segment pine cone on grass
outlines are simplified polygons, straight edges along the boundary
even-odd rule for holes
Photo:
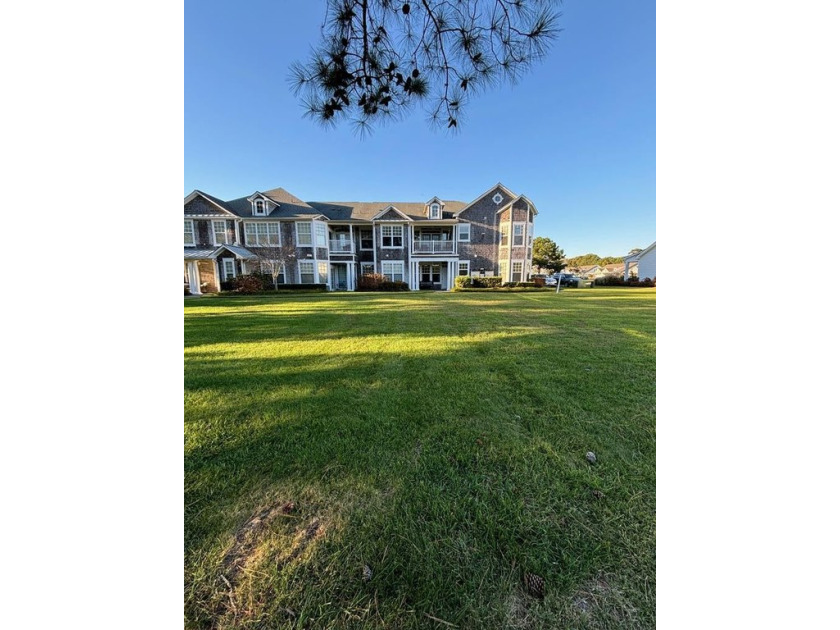
[[[542,599],[545,594],[545,579],[535,574],[526,572],[524,575],[524,581],[527,592],[532,596]]]

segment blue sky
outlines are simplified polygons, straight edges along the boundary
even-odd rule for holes
[[[237,3],[187,0],[184,6],[184,195],[197,188],[226,200],[279,186],[306,200],[425,201],[433,196],[470,201],[499,181],[531,199],[538,208],[535,235],[551,237],[570,257],[590,252],[605,256],[625,255],[632,247],[645,247],[656,239],[656,12],[655,1],[629,3],[624,0],[567,0],[562,5],[561,32],[547,57],[514,86],[506,85],[473,98],[457,135],[431,129],[421,106],[405,121],[377,128],[372,137],[360,139],[347,124],[327,130],[304,118],[301,105],[288,88],[289,65],[307,58],[311,46],[317,42],[325,8],[322,1]]]

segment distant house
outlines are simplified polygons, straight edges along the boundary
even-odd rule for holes
[[[656,241],[643,250],[635,254],[624,257],[624,279],[627,280],[630,275],[630,265],[635,262],[637,266],[637,275],[640,280],[656,278]]]
[[[603,277],[604,273],[603,268],[599,265],[580,266],[578,273],[580,277],[587,279],[593,279]]]
[[[603,265],[604,275],[614,275],[619,276],[623,274],[625,269],[625,265],[622,261],[622,263],[616,263]]]

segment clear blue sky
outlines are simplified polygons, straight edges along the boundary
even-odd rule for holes
[[[197,188],[226,200],[279,186],[306,200],[360,200],[421,201],[433,197],[470,201],[499,181],[530,198],[538,208],[535,235],[551,237],[570,257],[591,252],[603,256],[618,256],[656,240],[656,9],[654,0],[630,3],[625,0],[566,0],[562,5],[561,32],[548,57],[514,86],[506,85],[473,98],[457,136],[430,129],[421,106],[405,121],[376,129],[374,136],[359,140],[348,124],[327,130],[302,117],[303,109],[288,88],[289,65],[305,58],[318,39],[325,6],[321,0],[301,2],[256,1],[245,3],[187,0],[185,5],[184,96],[184,195]]]

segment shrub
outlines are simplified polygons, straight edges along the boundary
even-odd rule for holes
[[[494,276],[489,276],[485,277],[472,277],[472,287],[477,288],[496,288],[502,286],[502,278]]]
[[[539,285],[533,282],[507,282],[501,285],[504,288],[535,288]]]
[[[383,291],[408,291],[409,289],[407,282],[394,282],[386,280],[380,286],[378,290]]]
[[[372,273],[374,274],[365,274],[360,277],[357,286],[357,291],[375,291],[380,290],[381,285],[385,282],[387,282],[387,278],[380,274]]]
[[[470,287],[472,283],[472,279],[468,276],[457,276],[455,279],[455,287],[459,289],[464,289],[462,288]]]
[[[249,275],[241,275],[222,283],[222,290],[225,290],[225,285],[229,286],[231,291],[244,294],[252,294],[264,290],[264,282],[262,277],[258,275]]]

